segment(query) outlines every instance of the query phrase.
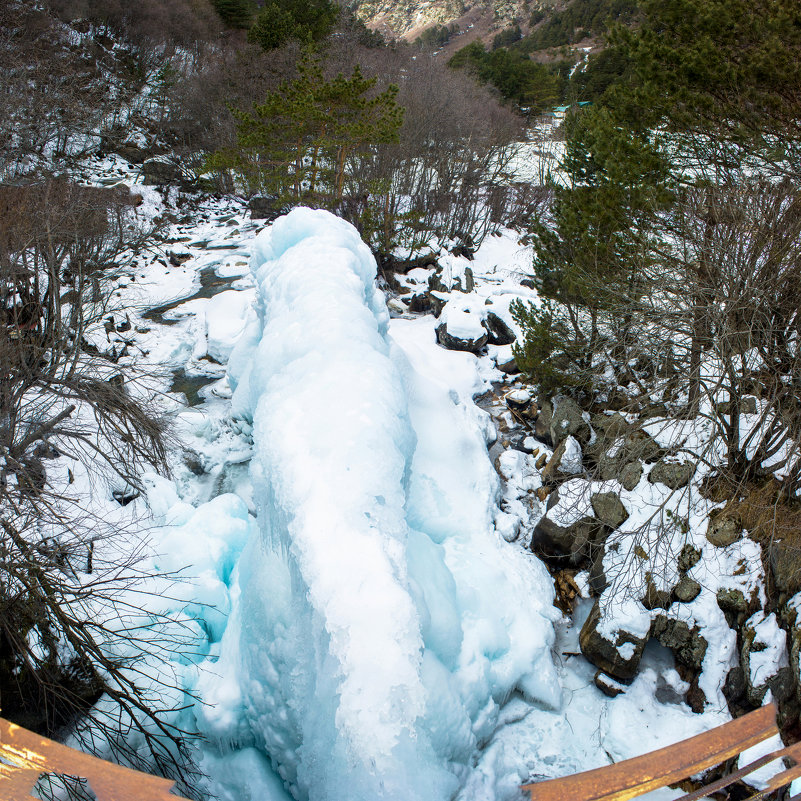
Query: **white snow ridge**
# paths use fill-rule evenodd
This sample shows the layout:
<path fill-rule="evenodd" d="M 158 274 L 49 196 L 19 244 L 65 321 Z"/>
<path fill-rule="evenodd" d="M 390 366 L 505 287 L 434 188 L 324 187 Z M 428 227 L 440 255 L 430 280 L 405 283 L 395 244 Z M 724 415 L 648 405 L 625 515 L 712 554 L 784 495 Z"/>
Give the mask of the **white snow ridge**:
<path fill-rule="evenodd" d="M 250 265 L 258 287 L 257 313 L 228 362 L 234 412 L 253 424 L 254 454 L 251 469 L 259 528 L 243 551 L 231 585 L 231 611 L 216 662 L 203 672 L 197 690 L 207 705 L 195 708 L 202 732 L 210 738 L 204 765 L 221 798 L 235 797 L 247 769 L 249 790 L 267 801 L 284 797 L 270 777 L 267 758 L 295 798 L 317 801 L 447 801 L 468 784 L 479 749 L 495 732 L 502 706 L 515 690 L 525 700 L 549 707 L 559 704 L 559 685 L 550 656 L 554 617 L 551 582 L 541 564 L 500 541 L 491 524 L 499 485 L 487 455 L 482 414 L 425 372 L 389 335 L 386 305 L 375 285 L 376 263 L 352 226 L 326 212 L 298 208 L 258 235 Z"/>

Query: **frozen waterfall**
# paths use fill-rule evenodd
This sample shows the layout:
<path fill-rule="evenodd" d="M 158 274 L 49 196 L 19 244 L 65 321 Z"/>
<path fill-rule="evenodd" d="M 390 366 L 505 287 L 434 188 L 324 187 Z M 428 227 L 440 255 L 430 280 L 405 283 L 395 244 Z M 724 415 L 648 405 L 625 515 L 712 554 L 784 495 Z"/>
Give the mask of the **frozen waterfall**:
<path fill-rule="evenodd" d="M 297 209 L 262 232 L 255 242 L 250 266 L 258 287 L 257 311 L 228 361 L 234 413 L 251 423 L 255 449 L 250 469 L 259 522 L 240 557 L 229 587 L 231 611 L 224 634 L 200 675 L 197 690 L 205 704 L 196 707 L 199 728 L 210 739 L 204 765 L 223 798 L 277 799 L 283 797 L 275 772 L 295 798 L 316 801 L 443 801 L 455 797 L 466 783 L 478 753 L 496 729 L 503 705 L 514 692 L 538 706 L 557 707 L 560 691 L 551 658 L 554 612 L 551 581 L 537 559 L 502 541 L 492 527 L 499 482 L 486 452 L 487 418 L 470 400 L 476 377 L 470 354 L 447 354 L 459 380 L 443 381 L 439 366 L 415 346 L 414 331 L 391 334 L 384 298 L 375 286 L 376 264 L 353 227 L 325 212 Z M 236 795 L 236 787 L 250 786 L 247 795 Z"/>

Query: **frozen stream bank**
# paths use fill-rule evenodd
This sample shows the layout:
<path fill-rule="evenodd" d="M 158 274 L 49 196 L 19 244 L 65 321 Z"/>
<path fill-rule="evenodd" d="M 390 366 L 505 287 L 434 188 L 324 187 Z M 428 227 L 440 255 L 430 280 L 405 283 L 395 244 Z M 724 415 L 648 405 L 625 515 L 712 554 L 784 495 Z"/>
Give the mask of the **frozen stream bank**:
<path fill-rule="evenodd" d="M 551 655 L 554 613 L 550 578 L 540 563 L 499 540 L 492 527 L 499 481 L 486 453 L 487 418 L 469 401 L 477 382 L 473 357 L 467 355 L 447 382 L 436 376 L 438 366 L 418 358 L 413 327 L 397 340 L 388 334 L 389 319 L 382 294 L 375 287 L 375 261 L 352 227 L 324 212 L 298 209 L 257 238 L 250 266 L 258 285 L 257 314 L 228 362 L 234 412 L 252 423 L 254 446 L 251 474 L 258 513 L 258 534 L 247 543 L 231 583 L 233 606 L 215 664 L 200 674 L 200 729 L 228 755 L 215 761 L 212 777 L 223 784 L 246 747 L 265 755 L 299 799 L 449 799 L 465 783 L 480 746 L 495 732 L 504 702 L 517 690 L 534 704 L 558 706 L 561 694 Z"/>

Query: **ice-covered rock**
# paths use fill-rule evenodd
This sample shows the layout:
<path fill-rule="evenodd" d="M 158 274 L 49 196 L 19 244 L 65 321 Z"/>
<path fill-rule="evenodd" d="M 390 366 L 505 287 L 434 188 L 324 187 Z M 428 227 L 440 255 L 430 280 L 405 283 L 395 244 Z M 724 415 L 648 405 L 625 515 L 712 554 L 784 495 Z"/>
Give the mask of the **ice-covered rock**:
<path fill-rule="evenodd" d="M 248 291 L 227 290 L 216 295 L 209 300 L 206 309 L 206 330 L 208 355 L 220 363 L 226 363 L 235 344 L 246 328 L 249 313 L 253 300 L 253 293 Z"/>
<path fill-rule="evenodd" d="M 544 567 L 531 555 L 511 550 L 494 529 L 498 479 L 486 452 L 486 419 L 469 400 L 472 387 L 466 380 L 464 395 L 440 377 L 448 367 L 417 360 L 416 331 L 432 332 L 408 320 L 410 339 L 399 346 L 387 333 L 389 319 L 383 298 L 375 285 L 375 261 L 353 227 L 325 212 L 299 209 L 274 223 L 255 242 L 251 266 L 258 288 L 258 320 L 249 325 L 228 363 L 235 412 L 253 424 L 254 455 L 251 471 L 260 535 L 246 546 L 232 590 L 232 611 L 221 645 L 198 688 L 209 705 L 197 708 L 202 732 L 218 746 L 212 779 L 224 787 L 246 747 L 272 764 L 296 798 L 359 801 L 386 799 L 445 801 L 467 780 L 481 745 L 492 736 L 511 692 L 549 708 L 559 704 L 560 691 L 550 653 L 553 636 L 552 586 Z"/>

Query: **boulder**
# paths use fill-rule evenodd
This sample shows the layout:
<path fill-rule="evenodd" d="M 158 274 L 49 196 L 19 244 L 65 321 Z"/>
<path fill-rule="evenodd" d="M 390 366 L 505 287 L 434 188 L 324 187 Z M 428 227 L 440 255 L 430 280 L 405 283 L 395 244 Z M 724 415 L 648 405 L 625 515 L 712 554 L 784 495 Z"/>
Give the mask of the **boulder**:
<path fill-rule="evenodd" d="M 728 514 L 719 514 L 713 517 L 710 517 L 707 529 L 706 536 L 707 540 L 713 545 L 717 547 L 726 547 L 741 539 L 743 532 L 742 524 L 738 517 Z"/>
<path fill-rule="evenodd" d="M 162 185 L 167 184 L 180 183 L 182 179 L 180 168 L 176 164 L 169 160 L 162 158 L 153 158 L 145 160 L 142 164 L 142 168 L 143 183 L 146 185 Z"/>
<path fill-rule="evenodd" d="M 603 565 L 605 553 L 605 546 L 601 543 L 595 548 L 588 574 L 588 583 L 591 595 L 595 597 L 600 597 L 608 585 Z"/>
<path fill-rule="evenodd" d="M 728 626 L 735 630 L 739 629 L 748 617 L 760 609 L 760 599 L 756 591 L 749 599 L 745 596 L 742 590 L 737 588 L 719 588 L 716 594 L 716 598 L 718 606 L 724 614 Z"/>
<path fill-rule="evenodd" d="M 670 589 L 659 589 L 654 582 L 650 572 L 646 574 L 646 585 L 644 594 L 640 601 L 646 609 L 653 610 L 658 608 L 666 610 L 672 605 L 672 595 Z"/>
<path fill-rule="evenodd" d="M 730 670 L 726 677 L 722 690 L 725 698 L 730 706 L 740 701 L 744 698 L 746 691 L 746 686 L 745 673 L 741 666 L 737 665 Z"/>
<path fill-rule="evenodd" d="M 603 493 L 596 493 L 591 496 L 591 503 L 595 516 L 612 530 L 616 529 L 629 518 L 629 514 L 618 495 L 612 492 L 605 492 Z"/>
<path fill-rule="evenodd" d="M 608 450 L 603 452 L 595 459 L 597 467 L 598 478 L 603 481 L 619 480 L 623 461 L 620 446 L 621 442 L 617 439 Z"/>
<path fill-rule="evenodd" d="M 634 461 L 626 464 L 620 472 L 619 481 L 624 488 L 629 491 L 633 490 L 638 485 L 643 473 L 643 466 L 641 461 Z"/>
<path fill-rule="evenodd" d="M 540 410 L 535 422 L 535 435 L 539 439 L 547 444 L 554 444 L 551 442 L 550 427 L 553 414 L 553 407 L 550 401 L 543 401 L 540 405 Z"/>
<path fill-rule="evenodd" d="M 281 205 L 277 197 L 273 196 L 256 195 L 248 200 L 248 205 L 252 219 L 265 219 L 272 222 L 288 210 Z"/>
<path fill-rule="evenodd" d="M 685 621 L 659 614 L 654 618 L 651 629 L 651 634 L 664 646 L 672 651 L 676 660 L 686 667 L 690 668 L 695 671 L 700 671 L 708 645 L 706 639 L 700 634 L 697 626 L 690 627 Z"/>
<path fill-rule="evenodd" d="M 464 271 L 465 286 L 464 291 L 467 293 L 473 292 L 475 288 L 475 283 L 474 274 L 472 268 L 466 267 Z M 472 254 L 468 257 L 472 259 Z M 509 344 L 507 343 L 499 343 L 502 344 Z M 467 255 L 466 253 L 462 255 Z"/>
<path fill-rule="evenodd" d="M 677 563 L 678 570 L 683 573 L 688 571 L 700 561 L 701 553 L 698 549 L 688 543 L 683 546 L 678 558 Z"/>
<path fill-rule="evenodd" d="M 681 602 L 686 603 L 692 602 L 700 593 L 702 589 L 700 583 L 684 574 L 674 589 L 673 593 L 676 599 Z"/>
<path fill-rule="evenodd" d="M 127 161 L 131 164 L 142 164 L 148 157 L 148 151 L 131 142 L 123 142 L 108 148 L 109 152 L 115 153 Z"/>
<path fill-rule="evenodd" d="M 488 333 L 488 340 L 489 344 L 501 346 L 511 344 L 516 340 L 516 336 L 514 332 L 501 317 L 493 312 L 488 312 L 484 321 L 484 325 Z"/>
<path fill-rule="evenodd" d="M 641 429 L 635 429 L 624 436 L 623 451 L 627 461 L 640 460 L 646 463 L 654 462 L 662 456 L 663 450 L 653 438 L 646 432 Z"/>
<path fill-rule="evenodd" d="M 677 490 L 687 485 L 692 477 L 696 466 L 686 462 L 681 462 L 664 459 L 660 459 L 651 470 L 648 476 L 648 480 L 652 483 L 660 483 L 668 487 L 672 490 Z"/>
<path fill-rule="evenodd" d="M 552 485 L 559 482 L 561 478 L 582 473 L 583 469 L 581 448 L 576 439 L 569 437 L 561 443 L 556 448 L 545 466 L 541 471 L 541 478 L 544 483 Z"/>
<path fill-rule="evenodd" d="M 589 442 L 591 435 L 590 425 L 584 420 L 582 408 L 570 398 L 562 397 L 555 402 L 549 429 L 550 437 L 553 444 L 557 445 L 569 436 L 575 437 L 581 445 L 585 445 Z"/>
<path fill-rule="evenodd" d="M 626 691 L 626 686 L 615 680 L 599 670 L 594 677 L 594 683 L 599 690 L 607 696 L 611 698 L 616 697 Z"/>
<path fill-rule="evenodd" d="M 568 558 L 569 564 L 578 565 L 587 561 L 589 557 L 592 545 L 604 537 L 603 525 L 593 517 L 584 517 L 567 526 L 561 526 L 546 515 L 542 517 L 535 527 L 531 543 L 532 549 L 545 554 Z"/>
<path fill-rule="evenodd" d="M 595 606 L 582 627 L 579 638 L 582 654 L 594 665 L 609 676 L 620 681 L 629 682 L 635 677 L 647 640 L 621 629 L 616 631 L 614 643 L 598 632 L 598 626 L 601 621 L 600 604 L 596 601 Z"/>
<path fill-rule="evenodd" d="M 597 414 L 592 417 L 592 425 L 595 430 L 605 436 L 605 438 L 611 441 L 624 436 L 629 432 L 631 425 L 618 411 L 611 415 Z"/>
<path fill-rule="evenodd" d="M 450 332 L 446 323 L 438 325 L 436 331 L 438 343 L 447 349 L 477 353 L 487 344 L 488 338 L 486 333 L 475 338 Z"/>
<path fill-rule="evenodd" d="M 488 334 L 482 323 L 481 316 L 471 308 L 469 300 L 463 298 L 447 300 L 440 317 L 441 322 L 436 330 L 438 343 L 447 349 L 477 353 L 488 342 Z"/>
<path fill-rule="evenodd" d="M 789 542 L 782 540 L 774 540 L 767 545 L 769 564 L 776 588 L 780 594 L 789 597 L 801 591 L 801 552 L 796 542 Z"/>
<path fill-rule="evenodd" d="M 430 296 L 426 291 L 421 293 L 413 294 L 409 299 L 409 311 L 417 313 L 425 313 L 431 311 L 431 300 Z"/>
<path fill-rule="evenodd" d="M 525 389 L 519 388 L 509 392 L 503 397 L 507 405 L 517 410 L 522 410 L 528 407 L 532 400 L 531 393 Z"/>
<path fill-rule="evenodd" d="M 496 363 L 497 368 L 502 372 L 508 375 L 515 375 L 520 373 L 520 369 L 517 364 L 514 357 L 507 361 L 500 363 Z"/>

